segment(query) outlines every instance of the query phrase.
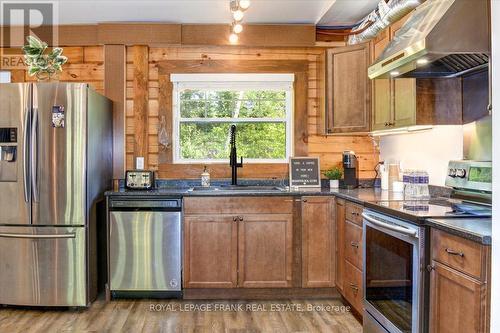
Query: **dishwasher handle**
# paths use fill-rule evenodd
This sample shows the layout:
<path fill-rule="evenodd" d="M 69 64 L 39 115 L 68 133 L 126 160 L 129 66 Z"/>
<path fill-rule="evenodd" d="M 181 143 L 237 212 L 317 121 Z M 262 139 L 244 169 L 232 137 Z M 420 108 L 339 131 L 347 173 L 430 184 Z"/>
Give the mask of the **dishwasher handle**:
<path fill-rule="evenodd" d="M 128 200 L 125 199 L 121 200 L 110 200 L 110 210 L 129 211 L 139 211 L 143 210 L 154 211 L 181 211 L 182 205 L 181 199 L 150 200 Z"/>

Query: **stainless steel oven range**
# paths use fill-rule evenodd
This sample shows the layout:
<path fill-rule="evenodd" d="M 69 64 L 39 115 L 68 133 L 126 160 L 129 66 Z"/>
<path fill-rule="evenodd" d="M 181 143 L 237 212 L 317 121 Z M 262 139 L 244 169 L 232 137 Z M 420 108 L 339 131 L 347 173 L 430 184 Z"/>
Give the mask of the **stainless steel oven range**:
<path fill-rule="evenodd" d="M 365 325 L 373 328 L 369 332 L 423 332 L 424 311 L 425 271 L 426 264 L 425 233 L 425 227 L 416 225 L 366 209 L 363 214 L 364 264 L 364 287 Z"/>
<path fill-rule="evenodd" d="M 429 251 L 427 219 L 440 218 L 491 217 L 491 162 L 471 161 L 450 161 L 445 185 L 454 188 L 450 198 L 434 198 L 430 200 L 411 200 L 367 202 L 363 213 L 364 273 L 363 281 L 364 297 L 364 325 L 363 329 L 365 333 L 399 333 L 404 332 L 419 333 L 428 331 L 428 285 L 429 275 L 426 269 L 429 259 Z"/>

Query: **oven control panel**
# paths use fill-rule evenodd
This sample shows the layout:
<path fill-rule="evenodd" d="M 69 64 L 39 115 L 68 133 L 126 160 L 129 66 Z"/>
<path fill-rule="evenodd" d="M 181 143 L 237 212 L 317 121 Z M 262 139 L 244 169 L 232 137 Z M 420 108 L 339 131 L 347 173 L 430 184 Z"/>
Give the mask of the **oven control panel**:
<path fill-rule="evenodd" d="M 446 179 L 446 185 L 457 189 L 461 189 L 479 191 L 488 192 L 492 192 L 492 163 L 490 162 L 465 160 L 461 161 L 449 161 L 448 171 Z"/>

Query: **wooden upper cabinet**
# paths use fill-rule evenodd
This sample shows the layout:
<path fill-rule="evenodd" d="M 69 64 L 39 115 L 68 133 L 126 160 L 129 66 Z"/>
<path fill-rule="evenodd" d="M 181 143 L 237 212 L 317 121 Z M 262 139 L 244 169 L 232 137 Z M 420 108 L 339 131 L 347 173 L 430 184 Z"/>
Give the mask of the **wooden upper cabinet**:
<path fill-rule="evenodd" d="M 373 80 L 373 107 L 372 130 L 382 130 L 400 127 L 416 125 L 416 79 L 377 79 Z M 377 36 L 373 42 L 374 62 L 379 57 L 385 48 L 394 37 L 397 32 L 408 18 L 406 15 L 404 18 L 396 22 Z"/>
<path fill-rule="evenodd" d="M 489 332 L 488 318 L 489 312 L 486 305 L 487 293 L 485 284 L 462 273 L 435 261 L 432 261 L 433 269 L 431 273 L 430 300 L 430 333 Z"/>
<path fill-rule="evenodd" d="M 400 127 L 416 125 L 416 79 L 410 78 L 404 79 L 394 79 L 392 88 L 393 92 L 393 118 L 388 127 Z M 389 27 L 390 35 L 390 39 L 393 40 L 396 34 L 408 19 L 410 15 L 410 13 Z"/>
<path fill-rule="evenodd" d="M 372 104 L 373 108 L 372 117 L 372 130 L 378 130 L 385 129 L 392 120 L 392 92 L 391 94 L 392 86 L 392 81 L 388 79 L 376 79 L 372 81 Z M 390 38 L 389 29 L 384 29 L 372 42 L 373 56 L 372 60 L 375 62 L 390 42 Z"/>
<path fill-rule="evenodd" d="M 336 243 L 335 216 L 335 199 L 330 197 L 304 197 L 302 204 L 302 286 L 307 288 L 318 287 L 335 287 L 336 254 L 335 241 Z"/>
<path fill-rule="evenodd" d="M 417 103 L 416 96 L 416 79 L 393 79 L 393 94 L 394 98 L 393 105 L 394 111 L 392 124 L 391 122 L 391 127 L 400 127 L 416 125 L 416 107 Z"/>
<path fill-rule="evenodd" d="M 372 127 L 373 131 L 399 128 L 417 125 L 449 125 L 462 123 L 462 91 L 461 78 L 433 79 L 396 78 L 398 79 L 373 79 Z M 377 60 L 385 48 L 395 36 L 411 14 L 409 14 L 380 33 L 372 42 L 373 61 Z"/>
<path fill-rule="evenodd" d="M 291 287 L 292 283 L 292 258 L 293 254 L 292 243 L 292 236 L 293 216 L 290 214 L 252 214 L 242 216 L 239 222 L 238 245 L 239 259 L 238 270 L 238 283 L 239 287 L 250 288 L 280 288 Z"/>
<path fill-rule="evenodd" d="M 326 122 L 326 134 L 360 132 L 366 132 L 370 131 L 371 98 L 371 84 L 367 74 L 368 66 L 370 62 L 370 43 L 363 44 L 332 49 L 327 50 L 327 99 Z"/>
<path fill-rule="evenodd" d="M 392 84 L 391 80 L 387 79 L 377 79 L 373 81 L 373 103 L 372 126 L 372 130 L 379 130 L 386 129 L 388 123 L 392 122 L 393 115 L 392 100 L 392 93 L 391 95 Z"/>
<path fill-rule="evenodd" d="M 237 285 L 237 224 L 234 220 L 234 216 L 218 215 L 206 215 L 204 216 L 186 216 L 184 219 L 184 287 L 189 288 L 235 288 Z"/>

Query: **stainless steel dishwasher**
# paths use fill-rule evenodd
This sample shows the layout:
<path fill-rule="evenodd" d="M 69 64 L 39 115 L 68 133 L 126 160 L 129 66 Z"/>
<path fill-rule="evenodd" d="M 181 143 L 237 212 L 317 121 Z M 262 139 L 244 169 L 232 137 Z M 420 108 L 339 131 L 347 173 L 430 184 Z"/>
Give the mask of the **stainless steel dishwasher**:
<path fill-rule="evenodd" d="M 182 290 L 181 281 L 182 262 L 181 239 L 182 230 L 181 225 L 181 216 L 182 200 L 178 198 L 139 198 L 112 199 L 109 203 L 109 289 L 113 297 L 180 297 Z"/>

